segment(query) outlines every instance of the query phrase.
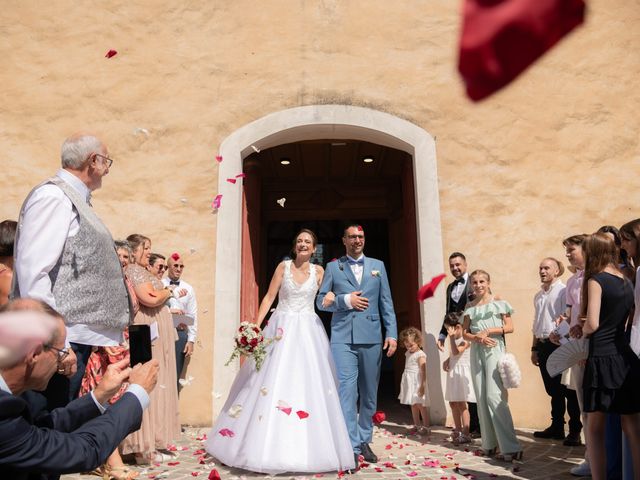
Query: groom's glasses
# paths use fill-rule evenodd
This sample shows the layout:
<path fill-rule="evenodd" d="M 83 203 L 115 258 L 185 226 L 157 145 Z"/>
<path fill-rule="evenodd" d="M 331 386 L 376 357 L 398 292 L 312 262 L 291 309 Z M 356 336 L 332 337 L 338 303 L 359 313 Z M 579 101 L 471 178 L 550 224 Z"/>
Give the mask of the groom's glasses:
<path fill-rule="evenodd" d="M 364 235 L 362 234 L 354 234 L 350 235 L 347 235 L 346 238 L 350 240 L 362 240 L 364 239 Z"/>

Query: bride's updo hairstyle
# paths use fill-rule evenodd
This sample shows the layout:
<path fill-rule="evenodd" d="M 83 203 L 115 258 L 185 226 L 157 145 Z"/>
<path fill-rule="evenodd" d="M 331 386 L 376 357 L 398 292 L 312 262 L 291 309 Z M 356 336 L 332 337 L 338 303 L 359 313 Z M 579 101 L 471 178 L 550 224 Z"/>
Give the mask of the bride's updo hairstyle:
<path fill-rule="evenodd" d="M 296 245 L 298 237 L 303 233 L 306 233 L 310 235 L 312 239 L 313 247 L 315 248 L 317 244 L 318 241 L 316 236 L 314 232 L 308 229 L 304 228 L 303 228 L 294 236 L 291 249 L 290 254 L 291 259 L 295 260 L 296 258 Z"/>

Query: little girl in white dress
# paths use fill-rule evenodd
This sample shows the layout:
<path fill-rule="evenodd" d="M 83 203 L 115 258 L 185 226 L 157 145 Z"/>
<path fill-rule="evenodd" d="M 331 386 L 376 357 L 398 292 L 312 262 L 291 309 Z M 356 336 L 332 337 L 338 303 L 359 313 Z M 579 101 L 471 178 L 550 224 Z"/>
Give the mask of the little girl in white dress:
<path fill-rule="evenodd" d="M 467 402 L 476 402 L 475 394 L 472 383 L 470 364 L 470 344 L 464 340 L 462 326 L 455 315 L 448 315 L 444 322 L 450 341 L 450 356 L 444 366 L 447 373 L 445 399 L 450 405 L 455 426 L 452 436 L 453 444 L 471 443 L 471 438 L 469 434 L 470 418 Z"/>
<path fill-rule="evenodd" d="M 399 336 L 406 350 L 406 354 L 405 369 L 402 376 L 400 394 L 398 398 L 402 404 L 411 405 L 411 409 L 415 429 L 410 433 L 430 434 L 429 424 L 430 425 L 428 409 L 429 404 L 428 395 L 426 389 L 426 355 L 421 348 L 422 342 L 422 335 L 420 331 L 413 326 L 402 331 Z"/>

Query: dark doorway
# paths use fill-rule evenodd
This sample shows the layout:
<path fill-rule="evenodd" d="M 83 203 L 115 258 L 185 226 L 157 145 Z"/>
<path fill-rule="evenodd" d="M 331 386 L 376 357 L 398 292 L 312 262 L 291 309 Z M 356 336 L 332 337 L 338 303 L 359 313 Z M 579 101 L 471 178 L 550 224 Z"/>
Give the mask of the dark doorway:
<path fill-rule="evenodd" d="M 412 159 L 406 152 L 370 143 L 352 140 L 316 140 L 282 145 L 254 153 L 245 159 L 244 171 L 247 175 L 244 183 L 243 239 L 241 313 L 243 321 L 255 318 L 259 301 L 266 292 L 275 267 L 289 253 L 294 235 L 302 228 L 309 228 L 318 235 L 319 245 L 315 261 L 323 265 L 345 254 L 341 239 L 345 222 L 361 223 L 366 233 L 365 255 L 384 261 L 388 272 L 399 329 L 421 325 L 415 293 L 418 287 L 417 240 L 416 233 Z M 380 400 L 395 398 L 404 364 L 404 350 L 400 348 L 392 360 L 385 357 L 379 391 Z M 321 313 L 327 327 L 331 318 Z"/>

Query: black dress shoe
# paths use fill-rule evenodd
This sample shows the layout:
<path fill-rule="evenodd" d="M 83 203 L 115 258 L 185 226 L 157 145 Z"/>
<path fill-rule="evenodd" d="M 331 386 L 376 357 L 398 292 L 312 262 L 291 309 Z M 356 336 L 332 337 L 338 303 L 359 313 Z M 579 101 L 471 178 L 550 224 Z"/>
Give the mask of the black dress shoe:
<path fill-rule="evenodd" d="M 361 449 L 361 455 L 363 456 L 364 460 L 370 463 L 377 463 L 378 459 L 378 458 L 373 452 L 371 449 L 368 444 L 363 442 L 360 447 Z"/>
<path fill-rule="evenodd" d="M 559 429 L 555 427 L 551 426 L 543 430 L 534 432 L 533 435 L 536 438 L 552 439 L 559 440 L 563 440 L 565 437 L 564 429 Z"/>
<path fill-rule="evenodd" d="M 569 432 L 569 433 L 563 443 L 564 446 L 581 446 L 582 444 L 581 440 L 581 436 L 579 432 Z"/>

